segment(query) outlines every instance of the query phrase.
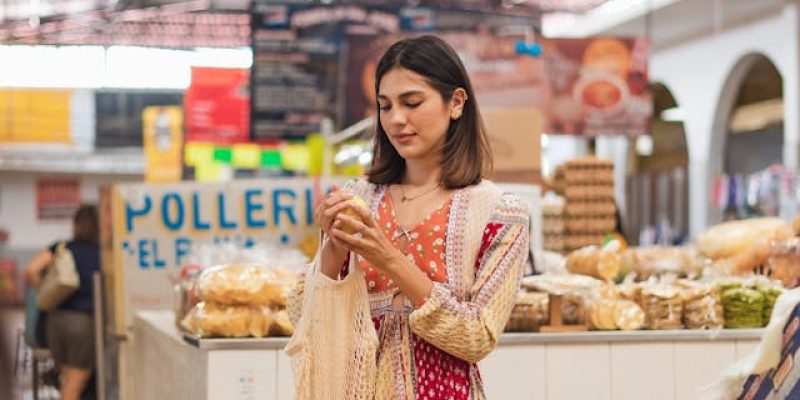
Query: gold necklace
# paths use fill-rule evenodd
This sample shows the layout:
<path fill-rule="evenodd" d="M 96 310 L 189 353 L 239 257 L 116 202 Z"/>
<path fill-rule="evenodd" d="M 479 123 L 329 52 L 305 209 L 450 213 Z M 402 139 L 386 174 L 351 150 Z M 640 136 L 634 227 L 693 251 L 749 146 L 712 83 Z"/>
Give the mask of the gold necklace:
<path fill-rule="evenodd" d="M 414 200 L 415 199 L 419 198 L 429 193 L 430 193 L 439 187 L 441 186 L 438 184 L 423 192 L 414 196 L 409 197 L 408 195 L 407 197 L 403 188 L 403 184 L 399 185 L 399 186 L 401 194 L 401 201 L 402 203 Z"/>

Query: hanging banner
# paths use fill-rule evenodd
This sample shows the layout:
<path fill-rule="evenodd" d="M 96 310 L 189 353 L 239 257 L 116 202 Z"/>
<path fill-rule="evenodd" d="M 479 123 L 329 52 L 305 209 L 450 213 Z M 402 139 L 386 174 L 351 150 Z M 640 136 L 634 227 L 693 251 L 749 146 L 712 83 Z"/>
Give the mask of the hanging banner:
<path fill-rule="evenodd" d="M 232 243 L 245 247 L 266 243 L 296 247 L 306 240 L 318 238 L 319 229 L 314 220 L 314 197 L 328 190 L 334 181 L 317 183 L 309 179 L 274 179 L 265 180 L 239 180 L 221 184 L 207 184 L 192 182 L 184 182 L 168 185 L 132 184 L 115 185 L 111 191 L 103 194 L 102 205 L 110 195 L 112 237 L 110 241 L 114 297 L 116 330 L 124 332 L 138 310 L 169 309 L 173 306 L 172 283 L 193 247 L 198 245 Z"/>
<path fill-rule="evenodd" d="M 182 113 L 182 107 L 168 106 L 153 106 L 144 108 L 143 115 L 143 141 L 146 167 L 145 172 L 145 181 L 153 183 L 165 183 L 181 181 L 182 165 L 181 159 L 183 146 Z"/>
<path fill-rule="evenodd" d="M 249 114 L 250 110 L 249 83 L 249 69 L 233 68 L 192 67 L 191 83 L 184 95 L 184 110 L 186 130 L 186 142 L 202 142 L 220 144 L 228 144 L 245 142 L 249 140 Z"/>

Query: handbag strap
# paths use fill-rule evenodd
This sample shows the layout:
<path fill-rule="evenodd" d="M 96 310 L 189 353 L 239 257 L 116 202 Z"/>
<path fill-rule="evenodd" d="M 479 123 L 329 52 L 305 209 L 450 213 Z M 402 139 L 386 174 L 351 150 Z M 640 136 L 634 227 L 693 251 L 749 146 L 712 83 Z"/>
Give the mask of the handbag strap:
<path fill-rule="evenodd" d="M 62 240 L 61 242 L 60 240 L 56 246 L 56 253 L 54 254 L 59 254 L 66 250 L 66 241 Z"/>

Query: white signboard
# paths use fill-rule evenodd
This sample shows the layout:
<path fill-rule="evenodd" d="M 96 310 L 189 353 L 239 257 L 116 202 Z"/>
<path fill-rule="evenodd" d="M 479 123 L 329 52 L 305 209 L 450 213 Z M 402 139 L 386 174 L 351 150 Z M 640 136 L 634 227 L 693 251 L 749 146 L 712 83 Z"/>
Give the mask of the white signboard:
<path fill-rule="evenodd" d="M 244 180 L 218 184 L 188 182 L 165 185 L 151 184 L 126 184 L 114 186 L 112 198 L 114 281 L 116 322 L 117 330 L 123 330 L 132 323 L 132 317 L 138 310 L 169 309 L 174 305 L 172 284 L 192 246 L 203 243 L 235 243 L 245 247 L 260 243 L 272 243 L 293 246 L 310 235 L 319 235 L 314 220 L 314 196 L 328 191 L 330 184 L 307 179 L 275 179 Z M 120 320 L 121 315 L 125 316 L 123 327 Z"/>

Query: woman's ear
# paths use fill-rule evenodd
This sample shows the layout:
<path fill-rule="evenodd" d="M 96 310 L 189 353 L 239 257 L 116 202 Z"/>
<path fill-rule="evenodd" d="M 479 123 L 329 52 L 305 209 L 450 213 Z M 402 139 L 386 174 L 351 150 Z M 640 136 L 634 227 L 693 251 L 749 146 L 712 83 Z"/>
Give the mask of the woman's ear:
<path fill-rule="evenodd" d="M 456 120 L 460 118 L 462 114 L 464 106 L 468 98 L 466 91 L 460 87 L 454 90 L 450 103 L 450 115 L 451 119 Z"/>

